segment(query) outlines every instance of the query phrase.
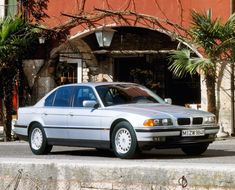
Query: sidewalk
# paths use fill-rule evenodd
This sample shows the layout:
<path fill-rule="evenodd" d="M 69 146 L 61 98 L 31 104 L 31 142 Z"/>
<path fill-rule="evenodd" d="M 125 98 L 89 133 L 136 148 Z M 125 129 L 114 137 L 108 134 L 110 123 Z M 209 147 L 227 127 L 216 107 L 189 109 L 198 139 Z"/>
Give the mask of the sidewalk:
<path fill-rule="evenodd" d="M 158 160 L 150 161 L 140 160 L 136 159 L 132 160 L 122 160 L 118 159 L 100 160 L 85 159 L 81 161 L 75 157 L 73 160 L 63 159 L 46 159 L 42 155 L 35 158 L 0 158 L 0 189 L 4 190 L 8 187 L 8 189 L 27 190 L 37 189 L 40 190 L 90 190 L 235 190 L 235 164 L 223 163 L 195 163 L 156 161 Z M 235 145 L 235 138 L 228 138 L 230 140 L 214 142 L 226 144 L 230 147 Z M 20 142 L 1 142 L 0 144 L 7 146 L 18 144 L 26 144 L 21 140 Z"/>
<path fill-rule="evenodd" d="M 184 164 L 164 163 L 165 162 L 140 165 L 136 163 L 124 163 L 118 166 L 113 162 L 97 162 L 85 161 L 82 163 L 71 163 L 71 161 L 61 160 L 49 160 L 39 159 L 28 160 L 22 159 L 18 160 L 12 159 L 6 160 L 0 159 L 0 181 L 1 179 L 0 189 L 4 189 L 9 185 L 13 187 L 18 183 L 17 190 L 29 190 L 33 189 L 58 190 L 112 190 L 122 190 L 126 189 L 131 190 L 156 190 L 165 189 L 173 190 L 177 189 L 196 190 L 223 190 L 221 189 L 231 190 L 235 190 L 235 165 L 223 165 L 225 166 L 214 164 L 198 164 L 188 163 Z"/>

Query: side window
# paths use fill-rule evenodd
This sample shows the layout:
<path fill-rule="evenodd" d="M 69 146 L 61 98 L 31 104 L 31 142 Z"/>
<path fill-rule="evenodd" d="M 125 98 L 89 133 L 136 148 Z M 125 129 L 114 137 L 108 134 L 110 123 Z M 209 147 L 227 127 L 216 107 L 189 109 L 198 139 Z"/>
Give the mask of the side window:
<path fill-rule="evenodd" d="M 56 91 L 53 92 L 53 93 L 48 96 L 45 100 L 45 104 L 43 105 L 48 106 L 52 106 L 53 104 L 54 99 Z"/>
<path fill-rule="evenodd" d="M 62 87 L 57 90 L 56 93 L 54 102 L 53 106 L 68 107 L 70 106 L 70 102 L 73 90 L 73 87 L 69 86 L 65 86 L 67 87 Z"/>
<path fill-rule="evenodd" d="M 99 93 L 102 100 L 105 106 L 107 106 L 121 104 L 125 103 L 125 101 L 124 97 L 119 89 L 115 88 L 111 88 L 113 87 L 109 88 L 101 88 L 97 89 L 98 93 Z"/>
<path fill-rule="evenodd" d="M 77 87 L 75 91 L 74 102 L 73 106 L 76 107 L 83 107 L 83 101 L 86 100 L 97 100 L 92 88 L 88 87 Z"/>

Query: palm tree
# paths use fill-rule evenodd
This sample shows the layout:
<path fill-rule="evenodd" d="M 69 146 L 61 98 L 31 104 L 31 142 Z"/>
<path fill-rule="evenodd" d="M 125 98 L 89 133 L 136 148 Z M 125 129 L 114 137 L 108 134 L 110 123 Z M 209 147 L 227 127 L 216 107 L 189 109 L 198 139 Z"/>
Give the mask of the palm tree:
<path fill-rule="evenodd" d="M 4 120 L 6 121 L 4 127 L 6 135 L 6 140 L 11 140 L 11 125 L 13 105 L 12 106 L 13 89 L 13 85 L 19 71 L 22 70 L 21 60 L 31 53 L 33 49 L 36 38 L 35 32 L 33 27 L 28 23 L 23 21 L 20 17 L 17 16 L 13 18 L 9 17 L 5 18 L 4 20 L 0 21 L 0 79 L 2 83 L 0 87 L 0 99 L 5 101 L 4 102 L 6 112 L 6 116 Z"/>
<path fill-rule="evenodd" d="M 216 75 L 216 71 L 217 63 L 221 62 L 226 57 L 230 59 L 234 57 L 230 52 L 232 47 L 231 42 L 234 46 L 234 38 L 235 34 L 234 30 L 235 24 L 235 15 L 232 15 L 224 25 L 221 23 L 220 19 L 212 19 L 211 12 L 209 11 L 206 13 L 198 13 L 194 11 L 192 13 L 192 26 L 189 32 L 191 35 L 191 42 L 203 53 L 204 57 L 199 57 L 193 56 L 194 54 L 190 52 L 191 51 L 186 49 L 175 51 L 170 57 L 172 64 L 169 68 L 175 76 L 179 77 L 183 77 L 188 73 L 192 75 L 199 73 L 204 74 L 207 89 L 208 111 L 216 114 L 216 97 L 215 93 Z M 227 56 L 223 55 L 226 54 Z M 235 51 L 232 51 L 234 53 Z"/>

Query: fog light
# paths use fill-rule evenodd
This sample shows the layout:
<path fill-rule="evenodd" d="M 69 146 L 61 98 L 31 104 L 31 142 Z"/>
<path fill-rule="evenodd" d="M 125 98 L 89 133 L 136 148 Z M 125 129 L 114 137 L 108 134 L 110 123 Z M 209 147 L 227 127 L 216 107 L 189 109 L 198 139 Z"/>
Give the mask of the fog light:
<path fill-rule="evenodd" d="M 163 142 L 167 139 L 164 137 L 154 137 L 153 140 L 159 142 Z"/>

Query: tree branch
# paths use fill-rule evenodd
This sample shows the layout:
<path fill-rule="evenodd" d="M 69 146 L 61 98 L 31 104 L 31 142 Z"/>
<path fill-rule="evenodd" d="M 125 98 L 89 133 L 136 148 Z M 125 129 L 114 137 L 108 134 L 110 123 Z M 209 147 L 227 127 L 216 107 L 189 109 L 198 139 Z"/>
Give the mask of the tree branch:
<path fill-rule="evenodd" d="M 128 21 L 133 21 L 135 26 L 138 23 L 140 23 L 140 19 L 144 21 L 146 26 L 151 26 L 147 24 L 148 22 L 154 25 L 156 25 L 161 29 L 168 31 L 167 27 L 163 24 L 173 27 L 178 34 L 179 35 L 183 36 L 187 35 L 191 36 L 186 29 L 179 25 L 167 19 L 163 19 L 158 17 L 156 17 L 149 15 L 138 13 L 134 11 L 118 10 L 119 11 L 113 10 L 107 10 L 98 8 L 94 8 L 94 12 L 81 15 L 82 14 L 76 15 L 74 15 L 66 13 L 60 13 L 64 16 L 66 16 L 72 18 L 72 19 L 67 22 L 53 28 L 53 30 L 60 31 L 64 31 L 70 29 L 70 28 L 78 25 L 79 24 L 84 24 L 88 23 L 91 26 L 95 27 L 97 25 L 96 21 L 97 22 L 107 17 L 110 17 L 113 21 L 117 23 L 116 19 L 115 21 L 115 17 L 116 17 L 120 20 L 124 21 L 127 25 L 131 26 L 132 24 Z M 133 16 L 136 18 L 128 18 L 128 16 Z"/>

